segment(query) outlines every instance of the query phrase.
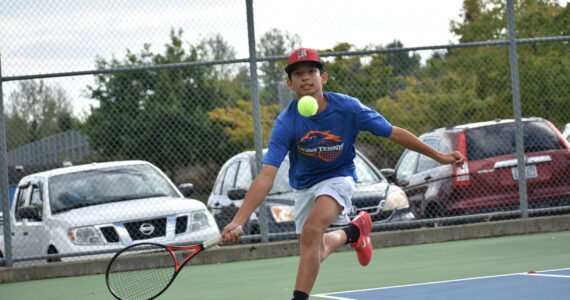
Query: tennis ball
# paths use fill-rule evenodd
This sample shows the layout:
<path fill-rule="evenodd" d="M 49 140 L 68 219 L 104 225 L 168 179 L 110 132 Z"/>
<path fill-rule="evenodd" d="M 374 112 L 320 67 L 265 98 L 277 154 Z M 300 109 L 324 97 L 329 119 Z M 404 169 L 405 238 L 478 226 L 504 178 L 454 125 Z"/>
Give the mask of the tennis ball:
<path fill-rule="evenodd" d="M 309 117 L 314 115 L 316 114 L 318 109 L 318 105 L 317 100 L 313 97 L 309 95 L 308 95 L 301 97 L 298 101 L 297 107 L 300 114 L 305 117 Z"/>

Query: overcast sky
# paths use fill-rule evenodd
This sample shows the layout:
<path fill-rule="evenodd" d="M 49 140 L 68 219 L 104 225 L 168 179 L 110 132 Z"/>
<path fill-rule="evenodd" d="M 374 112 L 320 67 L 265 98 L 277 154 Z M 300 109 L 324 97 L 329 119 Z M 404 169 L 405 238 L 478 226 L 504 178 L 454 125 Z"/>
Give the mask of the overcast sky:
<path fill-rule="evenodd" d="M 0 5 L 0 43 L 2 76 L 8 76 L 89 70 L 95 69 L 95 58 L 123 58 L 128 48 L 138 53 L 145 43 L 150 43 L 154 52 L 163 52 L 171 28 L 181 28 L 185 31 L 183 39 L 192 44 L 203 38 L 219 33 L 236 49 L 238 58 L 247 57 L 248 51 L 246 10 L 245 0 L 195 0 L 189 1 L 159 0 L 52 0 L 1 0 Z M 255 32 L 258 37 L 275 27 L 301 37 L 304 47 L 322 49 L 329 48 L 340 42 L 348 42 L 358 47 L 369 45 L 386 45 L 397 39 L 403 42 L 406 47 L 436 45 L 455 43 L 456 39 L 450 32 L 450 21 L 459 19 L 463 0 L 412 0 L 404 1 L 382 0 L 306 0 L 300 1 L 254 0 Z M 90 104 L 83 93 L 85 85 L 92 83 L 92 76 L 73 77 L 45 80 L 49 84 L 56 84 L 66 89 L 78 111 Z M 14 81 L 3 84 L 5 98 L 15 85 Z M 426 58 L 430 52 L 418 53 Z"/>

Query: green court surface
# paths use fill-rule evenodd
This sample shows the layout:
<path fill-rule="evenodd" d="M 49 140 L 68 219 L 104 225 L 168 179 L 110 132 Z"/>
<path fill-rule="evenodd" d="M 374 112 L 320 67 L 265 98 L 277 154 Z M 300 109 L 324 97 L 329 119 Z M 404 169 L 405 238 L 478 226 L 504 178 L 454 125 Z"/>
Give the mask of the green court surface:
<path fill-rule="evenodd" d="M 532 271 L 566 268 L 570 268 L 570 231 L 512 236 L 375 249 L 373 260 L 368 267 L 360 267 L 353 251 L 334 253 L 322 264 L 319 276 L 313 294 L 447 280 Z M 290 299 L 297 269 L 298 257 L 281 258 L 208 265 L 188 266 L 184 269 L 170 288 L 160 299 Z M 0 300 L 35 299 L 82 300 L 113 299 L 107 290 L 104 281 L 104 275 L 41 280 L 6 284 L 0 284 Z"/>

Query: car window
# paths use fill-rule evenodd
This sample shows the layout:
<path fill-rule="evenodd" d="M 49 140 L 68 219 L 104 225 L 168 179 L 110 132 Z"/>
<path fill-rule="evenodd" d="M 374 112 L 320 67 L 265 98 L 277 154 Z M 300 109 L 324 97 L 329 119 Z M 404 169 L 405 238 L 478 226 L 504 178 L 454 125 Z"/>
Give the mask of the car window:
<path fill-rule="evenodd" d="M 43 216 L 43 200 L 41 196 L 41 191 L 38 186 L 34 185 L 32 188 L 31 196 L 30 205 L 36 207 L 39 215 L 41 219 Z"/>
<path fill-rule="evenodd" d="M 57 213 L 76 208 L 118 201 L 126 201 L 130 200 L 165 196 L 176 197 L 180 196 L 173 187 L 170 181 L 163 175 L 151 166 L 145 165 L 130 165 L 125 166 L 97 169 L 71 173 L 50 177 L 48 184 L 48 190 L 51 201 L 50 203 L 52 212 Z"/>
<path fill-rule="evenodd" d="M 227 168 L 223 177 L 222 182 L 220 194 L 225 194 L 230 190 L 234 188 L 234 185 L 236 178 L 237 171 L 239 167 L 239 161 L 233 163 Z"/>
<path fill-rule="evenodd" d="M 418 173 L 427 170 L 440 166 L 438 162 L 431 158 L 422 154 L 419 157 L 417 171 Z M 424 142 L 433 148 L 439 150 L 439 140 L 434 138 L 428 138 L 422 141 L 424 141 Z"/>
<path fill-rule="evenodd" d="M 236 180 L 235 187 L 235 188 L 242 189 L 248 189 L 252 182 L 252 175 L 251 166 L 249 162 L 244 160 L 239 163 Z"/>
<path fill-rule="evenodd" d="M 448 153 L 452 152 L 452 148 L 444 141 L 440 140 L 439 145 L 438 143 L 438 148 L 435 148 L 440 152 L 444 153 Z"/>
<path fill-rule="evenodd" d="M 510 123 L 506 124 L 500 124 L 475 128 L 465 131 L 468 156 L 468 160 L 477 160 L 516 153 L 515 130 L 515 123 Z M 549 150 L 564 149 L 564 146 L 558 137 L 544 121 L 529 121 L 523 123 L 523 127 L 524 149 L 525 153 L 529 153 Z"/>
<path fill-rule="evenodd" d="M 377 183 L 381 181 L 381 179 L 375 171 L 371 168 L 367 162 L 358 155 L 357 154 L 354 160 L 356 170 L 356 174 L 358 179 L 357 184 L 370 184 Z"/>
<path fill-rule="evenodd" d="M 397 168 L 396 173 L 396 180 L 404 180 L 415 173 L 416 170 L 419 153 L 414 151 L 406 150 L 403 155 Z"/>
<path fill-rule="evenodd" d="M 30 186 L 24 187 L 20 186 L 18 192 L 16 196 L 17 197 L 15 202 L 16 208 L 15 206 L 15 211 L 19 210 L 18 209 L 27 205 L 27 198 L 26 196 Z M 16 220 L 20 220 L 23 219 L 17 215 L 19 214 L 16 214 Z"/>
<path fill-rule="evenodd" d="M 272 188 L 268 194 L 280 194 L 292 191 L 293 190 L 289 183 L 289 178 L 288 176 L 290 165 L 288 158 L 286 158 L 282 163 L 277 172 Z"/>

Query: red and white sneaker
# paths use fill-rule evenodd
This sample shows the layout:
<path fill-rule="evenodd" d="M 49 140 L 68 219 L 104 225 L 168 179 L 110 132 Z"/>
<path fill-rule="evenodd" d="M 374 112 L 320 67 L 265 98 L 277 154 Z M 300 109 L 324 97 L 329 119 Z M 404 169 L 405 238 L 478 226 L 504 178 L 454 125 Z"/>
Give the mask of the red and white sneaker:
<path fill-rule="evenodd" d="M 372 246 L 370 238 L 372 224 L 370 215 L 366 212 L 362 211 L 350 223 L 358 227 L 360 231 L 360 236 L 357 242 L 351 243 L 350 244 L 351 247 L 355 249 L 359 263 L 363 266 L 368 265 L 371 260 L 372 256 Z"/>

